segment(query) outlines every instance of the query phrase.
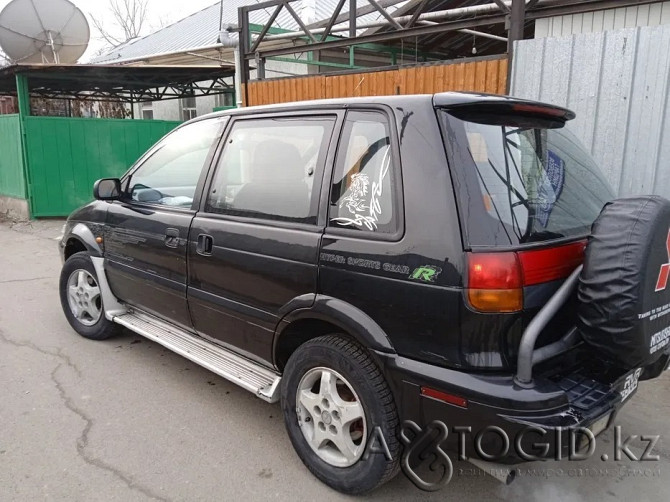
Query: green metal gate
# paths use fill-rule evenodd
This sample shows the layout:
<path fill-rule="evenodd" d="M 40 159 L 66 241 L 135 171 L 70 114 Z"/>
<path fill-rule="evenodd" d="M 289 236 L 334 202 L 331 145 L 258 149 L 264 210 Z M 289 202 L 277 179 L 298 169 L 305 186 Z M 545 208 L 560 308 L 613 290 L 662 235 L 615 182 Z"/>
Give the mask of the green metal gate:
<path fill-rule="evenodd" d="M 20 199 L 26 199 L 26 189 L 23 156 L 21 141 L 20 116 L 17 113 L 10 115 L 0 115 L 0 196 L 7 196 Z"/>
<path fill-rule="evenodd" d="M 28 116 L 24 118 L 28 187 L 28 192 L 32 217 L 44 217 L 65 216 L 78 207 L 92 200 L 92 186 L 97 179 L 105 177 L 117 177 L 123 174 L 150 146 L 180 123 L 171 121 L 45 117 Z"/>
<path fill-rule="evenodd" d="M 234 65 L 173 66 L 169 65 L 74 65 L 17 63 L 0 68 L 0 96 L 16 96 L 18 115 L 0 115 L 0 210 L 14 213 L 21 217 L 62 217 L 91 200 L 93 183 L 101 177 L 120 177 L 149 147 L 182 122 L 175 121 L 85 118 L 77 117 L 32 116 L 32 110 L 42 110 L 42 104 L 34 100 L 60 100 L 67 105 L 63 112 L 81 109 L 103 113 L 105 102 L 128 107 L 138 103 L 180 99 L 229 93 L 225 79 L 234 76 Z M 80 108 L 88 102 L 90 106 Z"/>

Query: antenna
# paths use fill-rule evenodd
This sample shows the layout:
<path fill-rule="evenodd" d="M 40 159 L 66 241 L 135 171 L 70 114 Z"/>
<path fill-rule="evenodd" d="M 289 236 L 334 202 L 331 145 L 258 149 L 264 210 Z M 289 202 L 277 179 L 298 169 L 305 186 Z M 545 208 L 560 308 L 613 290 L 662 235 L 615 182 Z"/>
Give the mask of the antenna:
<path fill-rule="evenodd" d="M 68 0 L 12 0 L 0 13 L 0 46 L 12 63 L 75 63 L 83 54 L 87 48 L 90 36 L 89 25 L 82 11 Z"/>

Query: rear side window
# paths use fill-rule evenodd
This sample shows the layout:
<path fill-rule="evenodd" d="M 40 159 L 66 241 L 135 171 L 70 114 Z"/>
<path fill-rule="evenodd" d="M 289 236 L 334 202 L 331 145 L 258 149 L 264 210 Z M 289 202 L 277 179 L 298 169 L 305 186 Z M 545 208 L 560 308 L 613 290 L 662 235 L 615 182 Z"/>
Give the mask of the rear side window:
<path fill-rule="evenodd" d="M 574 135 L 564 128 L 541 121 L 518 120 L 510 116 L 508 120 L 497 116 L 495 125 L 476 121 L 464 120 L 445 113 L 447 120 L 447 137 L 463 223 L 467 233 L 468 244 L 472 246 L 513 245 L 582 236 L 589 233 L 591 225 L 606 202 L 614 198 L 612 190 L 589 154 Z"/>
<path fill-rule="evenodd" d="M 318 202 L 326 154 L 336 117 L 279 117 L 236 121 L 228 138 L 209 192 L 206 205 L 207 212 L 302 223 L 315 224 L 318 211 Z"/>
<path fill-rule="evenodd" d="M 393 165 L 390 128 L 387 116 L 380 112 L 354 111 L 347 114 L 339 147 L 331 190 L 329 221 L 330 226 L 371 232 L 392 233 L 397 229 L 394 214 L 397 210 L 394 206 L 395 175 Z"/>

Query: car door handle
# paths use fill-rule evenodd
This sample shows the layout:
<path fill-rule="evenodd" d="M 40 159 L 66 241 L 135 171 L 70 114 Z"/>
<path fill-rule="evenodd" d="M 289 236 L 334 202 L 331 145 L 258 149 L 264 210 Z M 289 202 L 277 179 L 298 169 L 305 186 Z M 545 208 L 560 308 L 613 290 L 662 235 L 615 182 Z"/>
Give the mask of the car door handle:
<path fill-rule="evenodd" d="M 213 236 L 206 234 L 199 234 L 197 239 L 196 252 L 203 256 L 211 256 L 213 247 Z"/>
<path fill-rule="evenodd" d="M 164 242 L 167 247 L 176 248 L 179 244 L 179 230 L 175 228 L 167 228 L 165 233 Z"/>

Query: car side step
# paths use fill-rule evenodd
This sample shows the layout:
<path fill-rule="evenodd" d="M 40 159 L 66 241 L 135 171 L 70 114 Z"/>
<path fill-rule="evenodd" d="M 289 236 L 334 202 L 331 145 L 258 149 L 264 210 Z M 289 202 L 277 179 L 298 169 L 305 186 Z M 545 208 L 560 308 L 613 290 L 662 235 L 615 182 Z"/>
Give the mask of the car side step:
<path fill-rule="evenodd" d="M 268 402 L 273 403 L 279 401 L 279 385 L 281 377 L 276 373 L 232 352 L 189 333 L 147 314 L 134 311 L 113 317 L 113 321 L 143 336 L 158 343 L 226 379 L 254 393 L 260 398 Z"/>

